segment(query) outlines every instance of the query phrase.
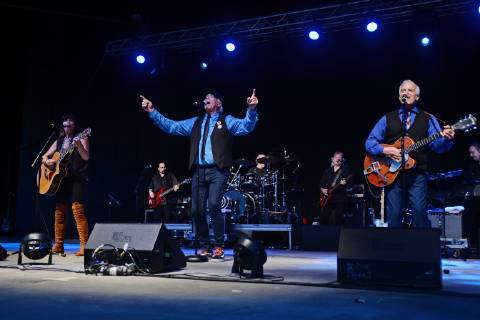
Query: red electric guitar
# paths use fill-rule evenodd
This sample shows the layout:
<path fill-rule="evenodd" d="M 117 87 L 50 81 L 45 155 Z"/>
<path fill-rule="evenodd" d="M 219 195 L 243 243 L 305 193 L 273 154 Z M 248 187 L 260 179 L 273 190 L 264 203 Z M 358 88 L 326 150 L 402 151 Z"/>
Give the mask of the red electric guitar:
<path fill-rule="evenodd" d="M 344 178 L 340 179 L 339 180 L 339 181 L 335 182 L 333 186 L 332 187 L 328 189 L 328 191 L 326 195 L 322 193 L 320 195 L 320 200 L 319 202 L 320 208 L 324 208 L 328 203 L 331 200 L 333 192 L 342 184 L 339 182 L 344 179 L 347 180 L 348 180 L 353 176 L 351 175 L 348 176 Z"/>
<path fill-rule="evenodd" d="M 174 190 L 174 187 L 167 189 L 166 188 L 162 188 L 158 191 L 154 193 L 154 198 L 149 195 L 148 200 L 148 205 L 150 209 L 153 209 L 166 202 L 165 196 L 170 193 Z M 184 184 L 190 183 L 192 178 L 188 178 L 184 180 L 179 184 L 178 185 L 179 187 Z"/>

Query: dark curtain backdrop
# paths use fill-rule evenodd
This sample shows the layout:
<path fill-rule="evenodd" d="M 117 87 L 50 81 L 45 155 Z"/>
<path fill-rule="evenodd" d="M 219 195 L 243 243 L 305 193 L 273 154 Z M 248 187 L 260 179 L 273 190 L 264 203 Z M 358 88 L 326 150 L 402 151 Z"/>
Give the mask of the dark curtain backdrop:
<path fill-rule="evenodd" d="M 235 139 L 234 152 L 236 158 L 253 158 L 257 152 L 274 153 L 284 148 L 302 162 L 300 183 L 305 190 L 303 214 L 311 216 L 318 191 L 317 182 L 335 150 L 342 150 L 354 172 L 357 184 L 364 182 L 361 169 L 364 155 L 364 141 L 376 121 L 387 112 L 397 107 L 398 87 L 402 79 L 412 79 L 421 86 L 421 107 L 451 123 L 469 112 L 478 112 L 478 79 L 480 44 L 478 17 L 463 16 L 439 19 L 431 28 L 431 46 L 424 48 L 419 45 L 420 24 L 411 23 L 381 26 L 379 33 L 368 34 L 362 29 L 320 35 L 320 40 L 275 38 L 269 43 L 247 45 L 239 39 L 236 50 L 232 55 L 223 50 L 223 41 L 210 41 L 199 54 L 156 49 L 143 51 L 148 61 L 142 66 L 134 62 L 135 54 L 102 58 L 106 41 L 121 37 L 123 30 L 113 25 L 73 21 L 67 18 L 53 17 L 33 23 L 27 31 L 28 39 L 21 130 L 16 223 L 18 236 L 42 228 L 34 209 L 35 171 L 29 166 L 49 133 L 48 123 L 56 121 L 66 110 L 78 114 L 82 127 L 92 127 L 89 190 L 87 204 L 87 214 L 91 223 L 108 218 L 107 194 L 111 194 L 121 202 L 121 206 L 112 208 L 112 218 L 139 219 L 142 212 L 136 212 L 135 189 L 145 165 L 165 160 L 169 168 L 181 179 L 188 176 L 188 138 L 168 136 L 153 125 L 139 105 L 138 95 L 142 94 L 151 99 L 157 108 L 168 117 L 177 120 L 195 116 L 196 111 L 191 102 L 201 99 L 205 89 L 214 88 L 222 92 L 225 97 L 224 107 L 227 114 L 243 117 L 246 110 L 246 100 L 253 88 L 257 88 L 259 121 L 253 134 Z M 467 135 L 459 134 L 454 149 L 442 156 L 431 156 L 430 171 L 443 171 L 462 168 L 468 159 L 466 145 L 477 133 Z M 40 196 L 38 207 L 47 218 L 48 227 L 53 228 L 53 201 Z M 201 59 L 209 59 L 209 69 L 202 72 L 199 67 Z"/>

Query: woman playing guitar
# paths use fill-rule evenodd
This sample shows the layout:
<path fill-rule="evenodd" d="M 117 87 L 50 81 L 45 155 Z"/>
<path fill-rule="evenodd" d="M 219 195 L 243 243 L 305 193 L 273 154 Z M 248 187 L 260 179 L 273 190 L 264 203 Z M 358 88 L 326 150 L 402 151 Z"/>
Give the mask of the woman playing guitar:
<path fill-rule="evenodd" d="M 42 157 L 42 165 L 52 170 L 58 165 L 54 155 L 70 148 L 73 143 L 74 147 L 73 151 L 67 158 L 62 161 L 67 161 L 67 167 L 66 174 L 63 178 L 55 194 L 56 203 L 55 208 L 55 244 L 52 250 L 55 253 L 64 254 L 64 241 L 66 225 L 65 217 L 67 210 L 67 202 L 71 199 L 71 207 L 78 231 L 80 244 L 80 250 L 74 254 L 80 256 L 84 256 L 84 249 L 88 239 L 88 224 L 84 210 L 84 193 L 88 179 L 87 172 L 87 168 L 89 157 L 89 146 L 88 135 L 76 136 L 79 132 L 77 119 L 73 114 L 69 113 L 61 117 L 61 126 L 59 137 Z"/>

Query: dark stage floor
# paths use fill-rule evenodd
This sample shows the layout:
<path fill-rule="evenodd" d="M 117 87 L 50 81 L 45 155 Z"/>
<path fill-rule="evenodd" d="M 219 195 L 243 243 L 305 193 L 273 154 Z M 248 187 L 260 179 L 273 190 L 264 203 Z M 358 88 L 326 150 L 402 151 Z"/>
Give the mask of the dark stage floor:
<path fill-rule="evenodd" d="M 389 288 L 385 289 L 343 288 L 336 283 L 336 253 L 277 250 L 268 250 L 268 260 L 265 266 L 265 274 L 274 277 L 283 277 L 284 281 L 270 281 L 266 283 L 231 282 L 236 279 L 230 273 L 232 262 L 232 252 L 228 250 L 225 261 L 213 261 L 206 263 L 188 264 L 186 269 L 165 274 L 160 277 L 112 277 L 87 275 L 83 274 L 83 258 L 69 254 L 65 257 L 54 256 L 54 265 L 30 265 L 20 269 L 16 268 L 16 256 L 11 256 L 0 263 L 0 271 L 0 304 L 4 319 L 40 319 L 66 316 L 70 319 L 81 319 L 94 316 L 104 319 L 131 319 L 138 316 L 163 319 L 200 319 L 223 315 L 231 319 L 242 319 L 247 317 L 251 319 L 293 318 L 310 319 L 378 319 L 387 317 L 391 319 L 415 318 L 422 319 L 480 319 L 480 260 L 442 260 L 443 268 L 451 272 L 443 275 L 444 288 L 438 291 L 412 290 Z M 17 243 L 2 243 L 10 252 L 19 248 Z M 79 245 L 67 245 L 67 253 L 73 253 Z M 164 278 L 169 275 L 182 278 Z M 184 253 L 192 253 L 187 248 Z"/>

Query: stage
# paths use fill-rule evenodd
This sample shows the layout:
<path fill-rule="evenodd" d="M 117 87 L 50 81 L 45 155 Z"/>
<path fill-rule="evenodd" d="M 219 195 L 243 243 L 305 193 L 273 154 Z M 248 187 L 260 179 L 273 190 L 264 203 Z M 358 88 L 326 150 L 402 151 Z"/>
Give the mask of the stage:
<path fill-rule="evenodd" d="M 371 319 L 376 318 L 403 319 L 407 314 L 410 318 L 461 319 L 478 319 L 480 315 L 478 304 L 480 300 L 480 260 L 468 260 L 442 259 L 443 276 L 443 290 L 426 290 L 403 288 L 376 288 L 345 287 L 336 282 L 336 253 L 281 250 L 267 250 L 268 259 L 264 267 L 266 278 L 261 280 L 240 280 L 229 272 L 233 263 L 232 250 L 226 250 L 225 261 L 212 261 L 205 263 L 189 263 L 185 269 L 151 276 L 96 276 L 83 274 L 83 257 L 75 257 L 72 253 L 78 249 L 78 245 L 68 244 L 66 257 L 53 256 L 53 265 L 39 264 L 48 260 L 30 261 L 36 264 L 17 266 L 17 256 L 13 255 L 0 262 L 1 306 L 5 314 L 15 314 L 17 319 L 31 318 L 33 313 L 37 319 L 67 316 L 70 320 L 95 316 L 101 318 L 130 319 L 141 316 L 169 319 L 199 319 L 214 316 L 224 316 L 230 319 L 242 319 L 246 317 L 257 319 L 286 318 L 316 319 L 321 318 L 348 319 Z M 18 243 L 1 243 L 10 252 L 18 249 Z M 183 248 L 184 254 L 191 254 L 193 250 Z M 23 263 L 30 262 L 25 257 Z"/>

